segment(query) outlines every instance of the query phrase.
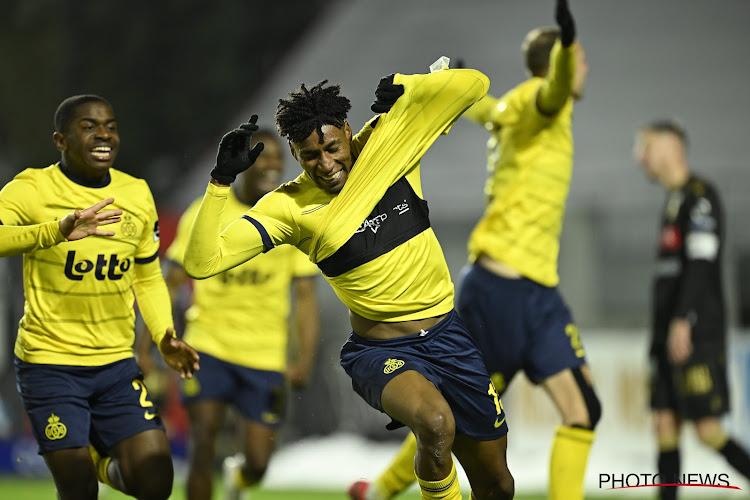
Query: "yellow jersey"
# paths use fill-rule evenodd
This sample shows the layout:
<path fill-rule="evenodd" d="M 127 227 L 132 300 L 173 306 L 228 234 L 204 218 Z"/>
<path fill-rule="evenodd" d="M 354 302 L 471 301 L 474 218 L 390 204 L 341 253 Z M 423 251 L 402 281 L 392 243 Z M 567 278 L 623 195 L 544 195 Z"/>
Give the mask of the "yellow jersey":
<path fill-rule="evenodd" d="M 185 258 L 187 273 L 197 276 L 208 276 L 249 259 L 280 244 L 290 244 L 305 252 L 320 267 L 339 298 L 352 311 L 372 321 L 393 322 L 421 319 L 443 315 L 453 308 L 454 290 L 442 250 L 428 220 L 426 203 L 422 198 L 419 159 L 436 138 L 447 131 L 462 112 L 486 93 L 489 83 L 487 77 L 475 70 L 447 70 L 427 75 L 396 75 L 393 82 L 404 84 L 405 91 L 388 114 L 381 115 L 374 131 L 366 128 L 353 139 L 352 150 L 356 159 L 342 192 L 336 195 L 321 190 L 306 173 L 263 197 L 243 218 L 231 224 L 222 232 L 213 221 L 219 218 L 230 189 L 209 184 L 193 228 Z M 371 131 L 370 139 L 362 140 Z"/>
<path fill-rule="evenodd" d="M 197 350 L 232 363 L 260 370 L 284 371 L 286 367 L 292 280 L 296 278 L 310 278 L 319 275 L 318 268 L 308 260 L 306 255 L 290 245 L 282 245 L 238 266 L 207 279 L 194 281 L 192 305 L 186 313 L 185 341 Z M 176 235 L 166 254 L 167 258 L 182 265 L 187 239 L 201 201 L 197 199 L 180 218 Z M 234 191 L 230 190 L 220 223 L 222 229 L 243 215 L 250 207 L 235 196 Z"/>
<path fill-rule="evenodd" d="M 482 253 L 509 266 L 524 276 L 545 286 L 552 287 L 559 283 L 557 263 L 566 200 L 572 175 L 573 161 L 573 140 L 571 128 L 573 101 L 570 97 L 556 114 L 549 116 L 540 113 L 536 103 L 537 94 L 545 82 L 544 78 L 535 77 L 523 82 L 499 99 L 488 94 L 462 116 L 485 126 L 491 134 L 487 144 L 487 167 L 489 175 L 485 188 L 486 202 L 485 212 L 470 236 L 468 247 L 470 260 L 474 262 Z"/>
<path fill-rule="evenodd" d="M 6 257 L 52 246 L 66 240 L 59 228 L 59 223 L 55 221 L 45 223 L 32 225 L 28 226 L 8 226 L 0 225 L 0 257 Z"/>
<path fill-rule="evenodd" d="M 77 208 L 89 206 L 107 197 L 114 197 L 115 201 L 111 208 L 124 210 L 120 222 L 107 227 L 116 233 L 111 237 L 91 237 L 25 253 L 23 259 L 23 275 L 25 295 L 24 314 L 20 322 L 14 352 L 21 360 L 32 363 L 90 366 L 99 366 L 133 356 L 135 314 L 134 309 L 134 291 L 144 299 L 144 318 L 158 343 L 173 322 L 165 285 L 159 269 L 158 254 L 159 247 L 158 218 L 152 195 L 145 181 L 111 168 L 102 186 L 89 187 L 72 180 L 57 162 L 43 169 L 27 169 L 20 173 L 0 191 L 0 221 L 6 225 L 31 225 L 61 218 Z"/>

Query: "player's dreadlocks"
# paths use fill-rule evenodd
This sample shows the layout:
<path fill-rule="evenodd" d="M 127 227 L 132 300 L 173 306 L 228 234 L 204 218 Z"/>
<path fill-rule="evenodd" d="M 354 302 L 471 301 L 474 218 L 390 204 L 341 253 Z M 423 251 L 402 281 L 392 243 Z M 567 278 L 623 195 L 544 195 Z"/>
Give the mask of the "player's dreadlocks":
<path fill-rule="evenodd" d="M 324 80 L 308 90 L 303 82 L 298 91 L 290 92 L 288 99 L 279 99 L 276 115 L 276 123 L 279 134 L 292 142 L 300 142 L 305 140 L 315 129 L 318 133 L 322 144 L 323 138 L 322 125 L 331 125 L 341 128 L 344 124 L 351 106 L 349 99 L 340 94 L 340 85 L 323 86 L 329 81 Z"/>

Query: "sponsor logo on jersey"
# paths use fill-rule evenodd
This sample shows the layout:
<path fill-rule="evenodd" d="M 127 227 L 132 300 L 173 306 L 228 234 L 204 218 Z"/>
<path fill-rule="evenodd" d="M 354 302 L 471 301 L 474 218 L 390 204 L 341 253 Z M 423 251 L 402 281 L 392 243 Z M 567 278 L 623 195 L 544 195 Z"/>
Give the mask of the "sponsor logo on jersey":
<path fill-rule="evenodd" d="M 373 233 L 377 233 L 377 232 L 380 227 L 385 221 L 387 219 L 388 215 L 384 213 L 376 216 L 371 219 L 366 219 L 359 227 L 354 233 L 357 234 L 363 232 L 369 228 Z"/>
<path fill-rule="evenodd" d="M 61 422 L 59 417 L 52 413 L 48 419 L 48 424 L 45 428 L 45 436 L 50 440 L 57 440 L 61 439 L 65 437 L 67 433 L 67 429 L 65 424 Z"/>
<path fill-rule="evenodd" d="M 407 202 L 407 200 L 403 200 L 403 203 L 398 204 L 391 210 L 398 211 L 398 215 L 402 215 L 407 212 L 409 211 L 409 206 Z"/>
<path fill-rule="evenodd" d="M 72 280 L 78 281 L 82 280 L 84 275 L 93 271 L 95 279 L 100 280 L 120 280 L 124 274 L 128 271 L 131 266 L 131 260 L 127 258 L 123 260 L 119 260 L 117 254 L 112 254 L 108 257 L 102 254 L 97 255 L 96 262 L 85 259 L 76 260 L 76 251 L 70 250 L 67 255 L 64 271 L 66 277 Z"/>

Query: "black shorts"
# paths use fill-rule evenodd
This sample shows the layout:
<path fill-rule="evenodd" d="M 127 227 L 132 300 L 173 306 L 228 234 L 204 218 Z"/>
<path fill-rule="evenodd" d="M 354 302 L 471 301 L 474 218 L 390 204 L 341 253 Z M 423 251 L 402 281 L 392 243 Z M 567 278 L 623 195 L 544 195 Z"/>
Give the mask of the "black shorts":
<path fill-rule="evenodd" d="M 729 394 L 726 370 L 726 358 L 724 353 L 716 353 L 696 359 L 692 358 L 682 365 L 676 366 L 670 364 L 665 350 L 654 350 L 651 355 L 650 382 L 650 405 L 653 410 L 670 409 L 683 418 L 689 420 L 696 420 L 707 417 L 717 417 L 729 412 Z"/>

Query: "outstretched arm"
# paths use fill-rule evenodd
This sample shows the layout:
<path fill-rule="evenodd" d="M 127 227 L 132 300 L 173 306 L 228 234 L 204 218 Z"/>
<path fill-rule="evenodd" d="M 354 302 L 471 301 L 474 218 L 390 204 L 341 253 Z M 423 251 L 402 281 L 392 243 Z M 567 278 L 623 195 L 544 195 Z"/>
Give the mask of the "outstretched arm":
<path fill-rule="evenodd" d="M 546 79 L 537 96 L 537 106 L 540 112 L 546 115 L 554 115 L 563 107 L 571 94 L 575 69 L 574 45 L 576 38 L 576 32 L 575 23 L 566 0 L 556 0 L 556 20 L 560 29 L 559 41 L 555 44 L 550 55 L 549 67 Z"/>
<path fill-rule="evenodd" d="M 53 221 L 46 223 L 24 226 L 0 226 L 0 258 L 50 247 L 67 240 L 71 241 L 81 239 L 91 235 L 104 236 L 113 236 L 115 232 L 102 230 L 100 226 L 116 223 L 120 221 L 121 210 L 101 210 L 115 201 L 112 197 L 83 210 L 78 210 L 69 214 L 59 221 Z"/>
<path fill-rule="evenodd" d="M 204 279 L 237 266 L 263 252 L 265 248 L 263 238 L 249 219 L 241 219 L 230 224 L 223 232 L 217 223 L 221 218 L 231 184 L 238 174 L 251 167 L 264 148 L 264 144 L 260 142 L 250 149 L 252 134 L 258 130 L 257 115 L 253 115 L 248 121 L 223 136 L 218 148 L 216 164 L 211 173 L 212 178 L 191 229 L 184 257 L 183 267 L 188 276 L 197 279 Z"/>

